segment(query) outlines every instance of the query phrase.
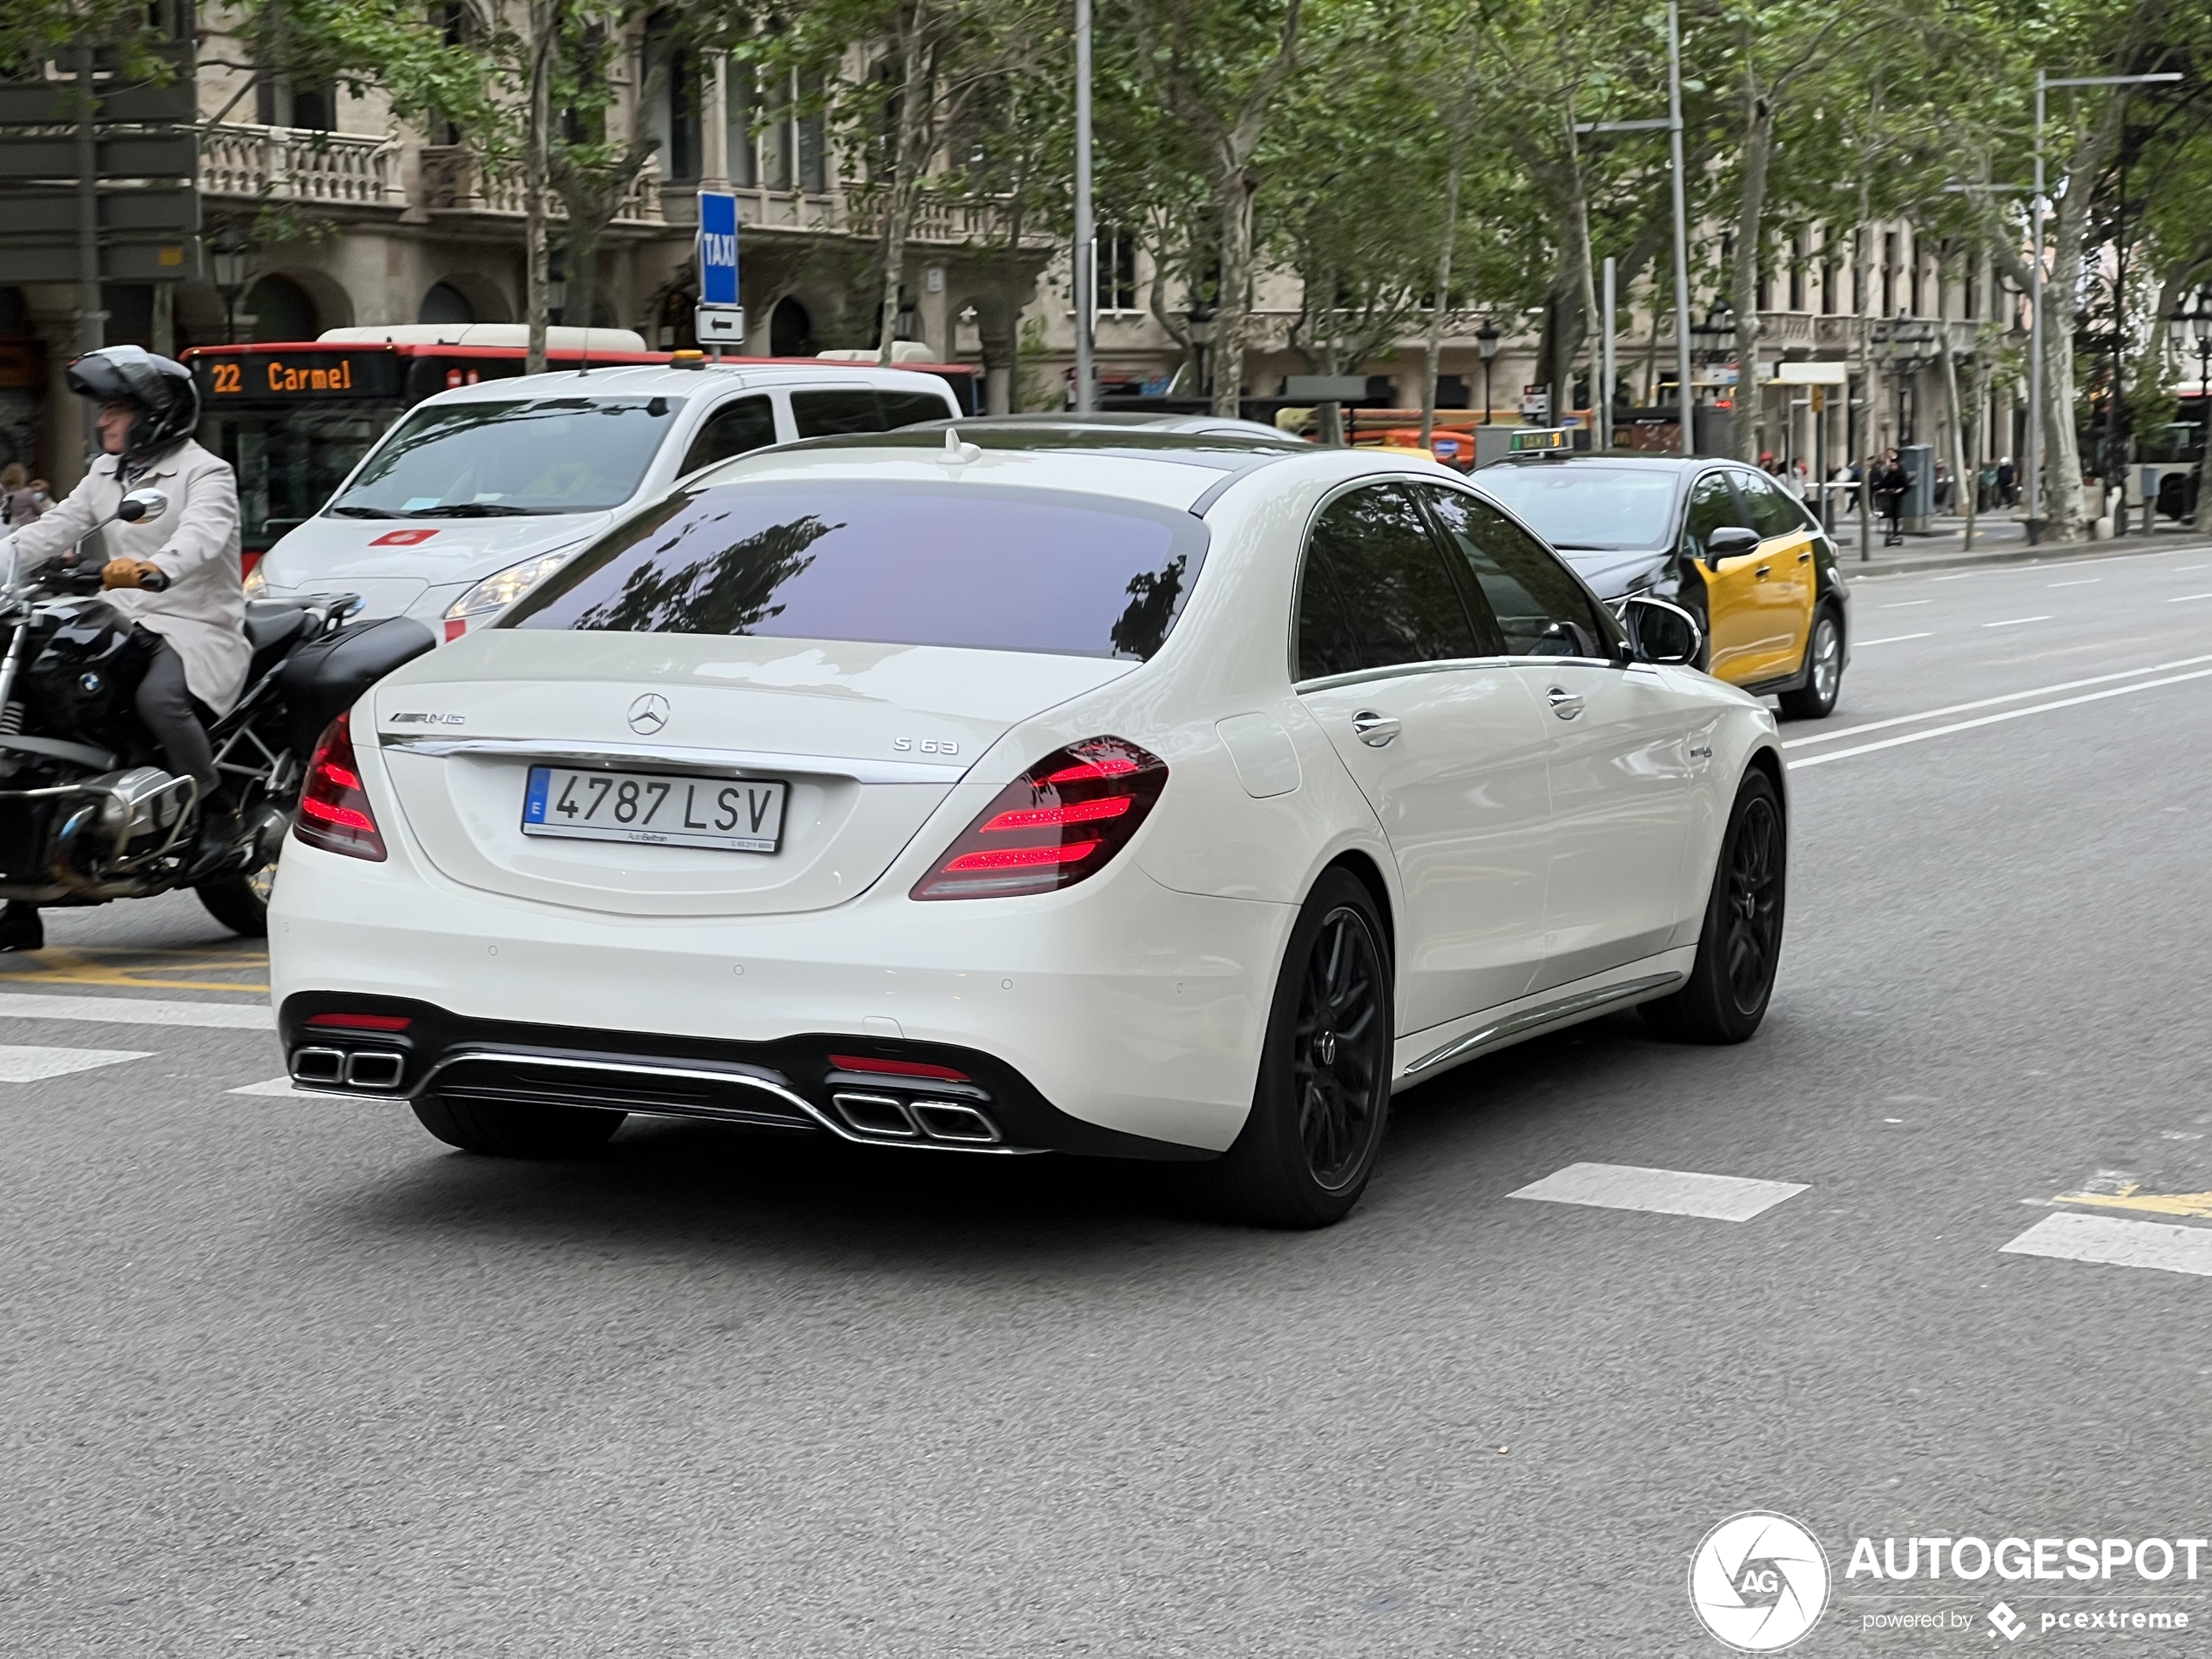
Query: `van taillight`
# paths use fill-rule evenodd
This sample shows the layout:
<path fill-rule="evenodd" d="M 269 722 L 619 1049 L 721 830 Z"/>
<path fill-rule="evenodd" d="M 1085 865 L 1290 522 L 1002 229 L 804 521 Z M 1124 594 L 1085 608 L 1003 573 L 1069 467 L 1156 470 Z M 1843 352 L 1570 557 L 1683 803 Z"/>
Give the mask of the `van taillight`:
<path fill-rule="evenodd" d="M 388 854 L 361 779 L 349 729 L 349 713 L 341 713 L 323 732 L 307 767 L 293 826 L 293 833 L 305 843 L 333 853 L 381 862 Z"/>
<path fill-rule="evenodd" d="M 1169 770 L 1160 759 L 1123 738 L 1099 736 L 1049 753 L 1004 788 L 964 830 L 934 868 L 911 891 L 915 900 L 968 899 L 1048 892 L 1078 882 L 1105 866 L 1133 836 L 1163 790 Z"/>

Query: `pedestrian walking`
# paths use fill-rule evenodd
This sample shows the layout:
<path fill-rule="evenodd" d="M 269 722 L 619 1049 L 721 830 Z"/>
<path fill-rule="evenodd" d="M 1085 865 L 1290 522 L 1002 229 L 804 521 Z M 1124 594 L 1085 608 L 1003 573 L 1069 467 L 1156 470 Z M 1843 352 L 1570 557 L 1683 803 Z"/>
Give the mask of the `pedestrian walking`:
<path fill-rule="evenodd" d="M 1996 488 L 1998 505 L 2008 507 L 2017 505 L 2016 473 L 2011 456 L 2001 457 L 1996 469 Z"/>
<path fill-rule="evenodd" d="M 15 529 L 34 523 L 52 503 L 44 492 L 44 481 L 31 481 L 24 464 L 13 462 L 0 470 L 0 529 Z"/>
<path fill-rule="evenodd" d="M 1910 482 L 1895 450 L 1890 450 L 1878 462 L 1871 482 L 1878 508 L 1885 521 L 1884 547 L 1903 545 L 1901 518 Z"/>

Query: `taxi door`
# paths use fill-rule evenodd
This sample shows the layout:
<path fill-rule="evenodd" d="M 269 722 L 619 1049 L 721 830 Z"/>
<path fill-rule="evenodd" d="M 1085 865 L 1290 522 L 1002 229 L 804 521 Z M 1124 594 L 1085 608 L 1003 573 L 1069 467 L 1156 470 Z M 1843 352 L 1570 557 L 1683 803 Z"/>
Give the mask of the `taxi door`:
<path fill-rule="evenodd" d="M 1716 530 L 1742 524 L 1745 515 L 1724 469 L 1716 468 L 1700 475 L 1692 485 L 1686 509 L 1683 540 L 1683 558 L 1694 563 L 1703 584 L 1706 603 L 1708 672 L 1727 682 L 1742 685 L 1765 677 L 1768 624 L 1760 615 L 1764 597 L 1755 570 L 1762 563 L 1756 552 L 1710 565 L 1705 561 L 1708 540 Z"/>
<path fill-rule="evenodd" d="M 1733 469 L 1733 477 L 1747 511 L 1744 521 L 1763 538 L 1751 561 L 1755 595 L 1763 620 L 1762 667 L 1754 678 L 1765 679 L 1796 673 L 1802 665 L 1810 635 L 1815 600 L 1815 536 L 1806 516 L 1767 475 L 1748 469 Z"/>

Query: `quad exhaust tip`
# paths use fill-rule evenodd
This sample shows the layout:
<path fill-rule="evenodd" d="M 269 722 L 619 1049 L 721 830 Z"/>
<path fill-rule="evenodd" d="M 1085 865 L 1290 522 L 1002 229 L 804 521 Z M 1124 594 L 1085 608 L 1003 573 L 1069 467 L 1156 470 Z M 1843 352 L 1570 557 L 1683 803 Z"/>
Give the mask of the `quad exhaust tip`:
<path fill-rule="evenodd" d="M 319 1086 L 348 1088 L 382 1092 L 397 1089 L 404 1073 L 404 1056 L 391 1050 L 347 1051 L 332 1048 L 306 1047 L 293 1052 L 290 1071 L 295 1082 Z"/>
<path fill-rule="evenodd" d="M 904 1101 L 890 1096 L 838 1091 L 830 1098 L 840 1121 L 855 1135 L 867 1140 L 913 1143 L 925 1141 L 943 1144 L 996 1145 L 1004 1139 L 995 1123 L 981 1110 L 966 1104 L 938 1100 Z"/>

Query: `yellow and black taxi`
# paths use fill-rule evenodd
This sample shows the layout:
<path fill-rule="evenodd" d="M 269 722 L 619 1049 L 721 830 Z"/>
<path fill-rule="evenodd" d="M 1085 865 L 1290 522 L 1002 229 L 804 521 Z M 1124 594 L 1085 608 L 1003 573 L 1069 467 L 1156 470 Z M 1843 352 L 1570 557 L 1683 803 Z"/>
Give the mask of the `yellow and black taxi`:
<path fill-rule="evenodd" d="M 1641 592 L 1673 602 L 1695 613 L 1706 631 L 1706 671 L 1756 695 L 1777 695 L 1784 715 L 1822 718 L 1835 708 L 1850 651 L 1849 598 L 1835 544 L 1809 510 L 1756 467 L 1720 459 L 1649 455 L 1550 454 L 1514 457 L 1475 472 L 1471 482 L 1542 535 L 1608 604 Z"/>

